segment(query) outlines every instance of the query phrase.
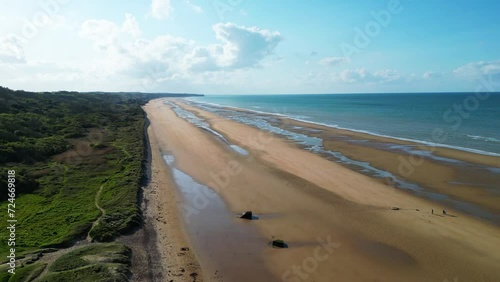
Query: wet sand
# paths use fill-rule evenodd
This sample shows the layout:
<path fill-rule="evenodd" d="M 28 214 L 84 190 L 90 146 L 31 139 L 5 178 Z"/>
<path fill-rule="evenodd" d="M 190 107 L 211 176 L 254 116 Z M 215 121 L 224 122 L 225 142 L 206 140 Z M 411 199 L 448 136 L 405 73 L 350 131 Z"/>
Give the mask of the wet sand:
<path fill-rule="evenodd" d="M 287 119 L 280 119 L 280 126 L 287 128 L 297 126 L 317 129 L 321 132 L 308 134 L 325 140 L 323 144 L 326 149 L 337 151 L 352 159 L 368 162 L 379 168 L 424 187 L 429 191 L 434 192 L 477 205 L 496 215 L 500 214 L 500 173 L 492 173 L 485 168 L 500 168 L 500 157 L 477 154 L 448 148 L 422 145 L 407 141 L 375 136 L 363 133 L 344 130 Z M 448 162 L 436 160 L 426 156 L 422 156 L 403 150 L 398 151 L 388 148 L 395 145 L 403 145 L 406 150 L 410 149 L 414 151 L 434 153 L 435 155 L 444 159 L 449 159 Z M 500 226 L 500 216 L 498 216 L 493 221 Z M 361 140 L 366 142 L 356 142 Z"/>
<path fill-rule="evenodd" d="M 177 167 L 197 181 L 214 189 L 221 196 L 230 212 L 235 214 L 247 210 L 252 210 L 260 216 L 260 220 L 250 222 L 256 227 L 262 238 L 277 238 L 285 240 L 289 245 L 288 249 L 264 248 L 260 251 L 234 257 L 242 262 L 256 258 L 265 262 L 261 269 L 255 267 L 252 273 L 245 269 L 235 269 L 229 276 L 242 278 L 236 281 L 440 281 L 457 279 L 461 281 L 498 281 L 500 277 L 497 267 L 500 262 L 500 236 L 499 228 L 450 209 L 447 216 L 429 213 L 431 209 L 440 210 L 440 205 L 394 188 L 302 149 L 286 140 L 260 131 L 254 128 L 218 117 L 210 113 L 178 103 L 209 121 L 212 127 L 233 143 L 251 152 L 248 156 L 239 155 L 214 136 L 180 118 L 160 100 L 155 100 L 144 106 L 158 141 L 159 150 L 171 153 L 175 158 Z M 205 281 L 219 281 L 210 270 L 203 268 Z M 273 280 L 260 280 L 258 274 L 262 272 L 269 272 L 274 276 Z M 218 240 L 210 241 L 224 249 L 226 239 L 222 234 Z M 251 242 L 242 240 L 241 244 L 266 243 L 262 239 L 250 238 Z M 197 246 L 196 253 L 204 253 L 203 246 Z M 396 205 L 400 210 L 389 210 Z M 166 189 L 175 190 L 170 185 Z"/>
<path fill-rule="evenodd" d="M 166 154 L 164 158 L 169 166 L 175 183 L 182 197 L 181 214 L 184 220 L 184 224 L 195 250 L 204 250 L 197 253 L 205 273 L 209 275 L 208 281 L 255 281 L 258 277 L 258 281 L 273 281 L 273 276 L 268 272 L 260 255 L 266 246 L 266 238 L 262 238 L 255 226 L 246 220 L 239 219 L 237 214 L 229 212 L 225 203 L 215 191 L 204 185 L 199 183 L 187 174 L 176 168 L 174 156 Z M 259 273 L 255 276 L 255 269 L 260 269 Z M 249 280 L 242 278 L 245 272 Z"/>

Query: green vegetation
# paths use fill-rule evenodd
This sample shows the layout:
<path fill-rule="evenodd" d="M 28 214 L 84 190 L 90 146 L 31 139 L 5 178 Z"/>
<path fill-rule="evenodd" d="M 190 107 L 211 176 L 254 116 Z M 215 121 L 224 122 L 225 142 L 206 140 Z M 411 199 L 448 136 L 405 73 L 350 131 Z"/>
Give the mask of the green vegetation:
<path fill-rule="evenodd" d="M 46 247 L 62 247 L 79 238 L 85 237 L 94 222 L 102 213 L 95 207 L 95 196 L 101 185 L 104 185 L 100 205 L 108 211 L 92 234 L 96 240 L 108 240 L 131 228 L 141 220 L 137 203 L 137 195 L 141 178 L 141 164 L 144 158 L 143 129 L 144 119 L 140 100 L 129 95 L 60 93 L 38 93 L 18 92 L 2 89 L 0 96 L 7 103 L 2 103 L 0 115 L 0 170 L 2 174 L 2 198 L 6 199 L 6 182 L 7 170 L 16 169 L 16 218 L 18 222 L 16 249 L 18 256 L 21 252 Z M 7 253 L 6 230 L 2 228 L 1 234 L 0 251 Z M 6 210 L 6 201 L 2 205 L 2 210 Z"/>
<path fill-rule="evenodd" d="M 137 202 L 140 184 L 143 178 L 144 150 L 144 114 L 140 106 L 151 99 L 161 97 L 157 94 L 123 93 L 91 93 L 59 92 L 36 93 L 11 90 L 0 86 L 0 210 L 7 211 L 7 170 L 16 170 L 16 254 L 18 259 L 29 252 L 52 247 L 59 248 L 68 246 L 77 240 L 85 238 L 88 234 L 96 241 L 108 241 L 138 225 L 141 220 L 139 207 Z M 7 228 L 0 228 L 0 251 L 5 263 L 9 247 L 7 243 L 8 233 Z M 105 266 L 89 265 L 89 270 L 99 276 L 107 271 Z M 79 277 L 81 270 L 75 270 L 70 276 L 55 275 L 59 277 Z M 7 214 L 2 212 L 0 218 L 5 223 Z M 67 279 L 53 281 L 84 281 L 79 279 Z M 95 202 L 104 210 L 103 216 Z"/>
<path fill-rule="evenodd" d="M 33 263 L 35 264 L 30 264 L 16 270 L 16 274 L 9 279 L 11 280 L 6 280 L 4 281 L 15 282 L 20 282 L 31 281 L 42 273 L 46 267 L 46 263 Z"/>
<path fill-rule="evenodd" d="M 6 265 L 4 265 L 0 267 L 0 282 L 8 282 L 11 277 L 13 277 L 12 275 L 7 272 L 8 268 Z"/>
<path fill-rule="evenodd" d="M 92 244 L 88 246 L 82 247 L 63 255 L 52 264 L 49 269 L 52 272 L 60 272 L 80 268 L 94 264 L 98 262 L 114 263 L 129 264 L 131 252 L 129 248 L 122 244 L 118 243 L 100 243 L 98 244 Z"/>
<path fill-rule="evenodd" d="M 110 263 L 105 265 L 99 264 L 94 264 L 90 266 L 83 268 L 67 271 L 59 273 L 50 274 L 43 277 L 39 282 L 66 282 L 71 281 L 92 282 L 96 281 L 103 282 L 122 282 L 129 281 L 128 276 L 129 269 L 122 264 L 114 264 Z"/>
<path fill-rule="evenodd" d="M 131 252 L 129 248 L 122 244 L 118 243 L 110 243 L 106 244 L 92 244 L 89 246 L 82 247 L 61 256 L 49 267 L 49 272 L 38 281 L 48 281 L 52 282 L 61 281 L 115 281 L 128 281 Z"/>

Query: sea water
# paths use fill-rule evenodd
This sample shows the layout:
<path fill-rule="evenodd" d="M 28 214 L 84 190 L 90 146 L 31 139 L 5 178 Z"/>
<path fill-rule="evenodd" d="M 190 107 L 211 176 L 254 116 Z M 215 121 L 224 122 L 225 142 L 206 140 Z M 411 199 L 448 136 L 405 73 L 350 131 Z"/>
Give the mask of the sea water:
<path fill-rule="evenodd" d="M 500 156 L 500 93 L 392 93 L 390 94 L 320 94 L 282 95 L 207 95 L 203 97 L 188 98 L 193 101 L 240 108 L 255 111 L 282 115 L 291 118 L 346 129 L 384 136 L 453 148 L 488 155 Z M 443 132 L 447 137 L 436 139 L 435 131 Z"/>

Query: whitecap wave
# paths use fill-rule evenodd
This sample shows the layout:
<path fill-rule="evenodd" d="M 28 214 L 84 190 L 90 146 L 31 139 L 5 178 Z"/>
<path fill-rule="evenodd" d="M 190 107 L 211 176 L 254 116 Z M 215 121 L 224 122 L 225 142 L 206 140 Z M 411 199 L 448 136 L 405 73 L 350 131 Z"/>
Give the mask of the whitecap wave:
<path fill-rule="evenodd" d="M 500 139 L 495 138 L 491 137 L 487 137 L 476 135 L 467 135 L 467 137 L 471 138 L 471 139 L 483 141 L 487 142 L 500 143 Z"/>

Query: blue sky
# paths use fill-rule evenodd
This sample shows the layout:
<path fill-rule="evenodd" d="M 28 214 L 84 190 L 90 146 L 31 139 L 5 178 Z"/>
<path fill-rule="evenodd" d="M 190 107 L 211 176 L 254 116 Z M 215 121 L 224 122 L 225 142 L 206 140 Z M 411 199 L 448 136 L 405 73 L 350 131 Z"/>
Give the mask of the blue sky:
<path fill-rule="evenodd" d="M 500 1 L 452 1 L 370 0 L 348 1 L 206 0 L 135 0 L 131 1 L 63 0 L 15 1 L 0 0 L 0 84 L 11 88 L 39 91 L 44 90 L 176 92 L 191 92 L 213 94 L 408 92 L 475 91 L 481 78 L 490 80 L 500 75 Z"/>

